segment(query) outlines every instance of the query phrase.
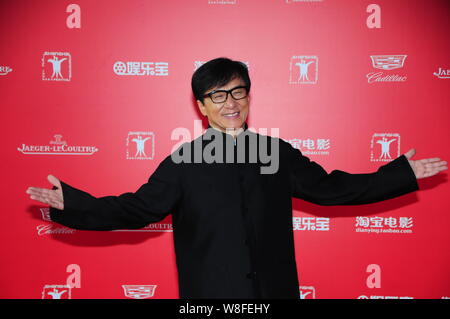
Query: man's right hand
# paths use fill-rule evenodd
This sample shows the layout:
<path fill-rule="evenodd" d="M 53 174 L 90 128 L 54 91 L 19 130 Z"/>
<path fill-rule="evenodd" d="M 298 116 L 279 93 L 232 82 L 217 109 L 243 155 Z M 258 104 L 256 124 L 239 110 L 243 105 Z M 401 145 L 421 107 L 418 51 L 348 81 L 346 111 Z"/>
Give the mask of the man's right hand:
<path fill-rule="evenodd" d="M 52 175 L 48 175 L 47 179 L 50 183 L 56 187 L 56 189 L 48 189 L 36 187 L 29 187 L 26 191 L 27 194 L 29 194 L 31 199 L 36 200 L 49 205 L 54 208 L 62 210 L 64 209 L 64 202 L 61 184 L 58 178 Z"/>

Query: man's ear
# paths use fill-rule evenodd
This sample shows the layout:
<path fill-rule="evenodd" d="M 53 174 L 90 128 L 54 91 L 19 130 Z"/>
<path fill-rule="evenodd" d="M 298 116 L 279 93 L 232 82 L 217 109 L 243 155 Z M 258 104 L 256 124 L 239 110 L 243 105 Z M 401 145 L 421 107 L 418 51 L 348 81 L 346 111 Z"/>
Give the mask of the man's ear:
<path fill-rule="evenodd" d="M 207 116 L 206 109 L 206 107 L 202 101 L 198 100 L 196 100 L 198 106 L 201 113 L 205 116 Z"/>

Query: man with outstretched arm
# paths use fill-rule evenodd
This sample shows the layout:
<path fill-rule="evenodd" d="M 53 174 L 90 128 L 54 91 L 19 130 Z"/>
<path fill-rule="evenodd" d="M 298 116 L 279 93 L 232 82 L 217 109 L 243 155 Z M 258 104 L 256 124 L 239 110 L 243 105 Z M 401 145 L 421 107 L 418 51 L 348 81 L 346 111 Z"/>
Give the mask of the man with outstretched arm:
<path fill-rule="evenodd" d="M 35 200 L 50 205 L 50 214 L 53 221 L 75 229 L 94 230 L 136 229 L 161 220 L 170 213 L 172 217 L 174 242 L 179 283 L 180 298 L 272 298 L 299 299 L 299 288 L 295 257 L 292 217 L 292 196 L 321 205 L 355 205 L 372 203 L 400 196 L 418 190 L 417 179 L 430 177 L 447 168 L 447 163 L 436 157 L 413 161 L 415 150 L 411 150 L 372 173 L 352 174 L 337 169 L 329 173 L 282 139 L 255 133 L 248 129 L 246 121 L 249 110 L 250 79 L 245 64 L 220 57 L 206 63 L 192 75 L 192 88 L 200 112 L 208 118 L 209 126 L 203 135 L 182 145 L 162 161 L 145 184 L 136 191 L 114 196 L 95 197 L 64 182 L 52 175 L 47 176 L 54 189 L 29 187 L 26 192 Z M 269 154 L 270 163 L 260 157 L 261 154 Z M 269 163 L 275 169 L 263 171 Z"/>

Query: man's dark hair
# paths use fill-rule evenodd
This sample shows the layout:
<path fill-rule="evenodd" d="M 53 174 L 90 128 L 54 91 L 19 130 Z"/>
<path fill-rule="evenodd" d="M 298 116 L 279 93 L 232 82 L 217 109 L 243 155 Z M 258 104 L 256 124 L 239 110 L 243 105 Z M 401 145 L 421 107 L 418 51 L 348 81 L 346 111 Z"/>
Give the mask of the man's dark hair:
<path fill-rule="evenodd" d="M 209 90 L 215 87 L 220 87 L 225 85 L 234 79 L 238 78 L 242 79 L 249 92 L 250 90 L 251 82 L 249 76 L 247 66 L 242 62 L 238 61 L 234 61 L 230 59 L 221 57 L 208 61 L 197 69 L 193 74 L 191 84 L 193 92 L 195 98 L 203 103 L 204 99 L 203 95 Z"/>

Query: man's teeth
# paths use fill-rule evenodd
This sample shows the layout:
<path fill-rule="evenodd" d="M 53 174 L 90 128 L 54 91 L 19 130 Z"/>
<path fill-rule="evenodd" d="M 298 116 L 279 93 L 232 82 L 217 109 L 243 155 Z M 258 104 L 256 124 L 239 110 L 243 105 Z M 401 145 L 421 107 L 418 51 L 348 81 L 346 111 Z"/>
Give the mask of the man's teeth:
<path fill-rule="evenodd" d="M 223 115 L 226 116 L 231 117 L 236 115 L 240 113 L 238 112 L 234 112 L 236 113 L 227 114 Z"/>

